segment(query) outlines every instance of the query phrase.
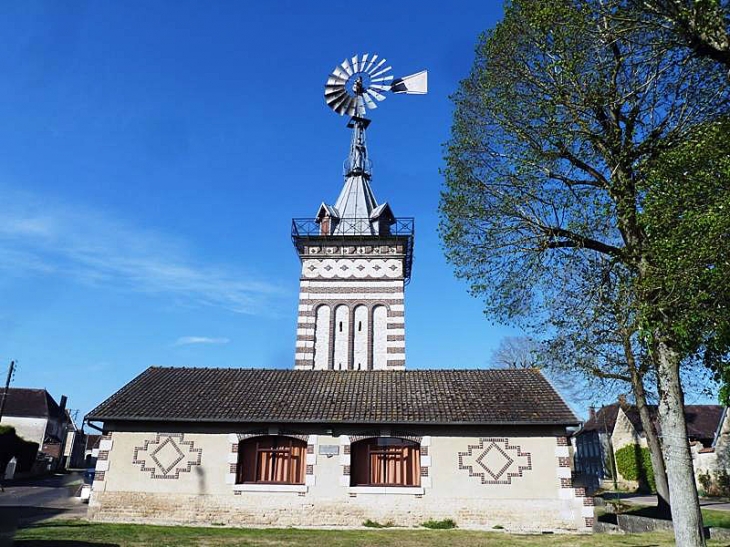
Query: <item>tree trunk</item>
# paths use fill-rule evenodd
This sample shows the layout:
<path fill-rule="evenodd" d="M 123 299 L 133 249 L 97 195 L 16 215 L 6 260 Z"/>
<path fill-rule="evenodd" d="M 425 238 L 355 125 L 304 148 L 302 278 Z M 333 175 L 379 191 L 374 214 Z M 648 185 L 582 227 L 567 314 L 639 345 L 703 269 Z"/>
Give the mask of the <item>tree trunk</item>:
<path fill-rule="evenodd" d="M 631 334 L 624 329 L 622 336 L 625 355 L 630 374 L 632 388 L 641 423 L 645 433 L 649 450 L 654 475 L 657 497 L 657 512 L 659 516 L 670 518 L 670 495 L 663 455 L 655 425 L 651 418 L 647 404 L 643 380 L 643 374 L 639 373 L 632 345 Z"/>
<path fill-rule="evenodd" d="M 679 375 L 679 355 L 661 338 L 655 345 L 654 350 L 658 372 L 659 396 L 659 422 L 661 427 L 664 453 L 671 497 L 671 508 L 676 544 L 681 547 L 705 547 L 705 542 L 702 521 L 685 421 L 683 393 Z"/>
<path fill-rule="evenodd" d="M 646 437 L 650 455 L 654 476 L 657 498 L 657 515 L 663 517 L 670 517 L 670 494 L 662 450 L 654 422 L 651 419 L 646 400 L 646 395 L 644 389 L 643 382 L 637 373 L 635 378 L 632 370 L 632 385 L 636 402 L 637 408 Z"/>

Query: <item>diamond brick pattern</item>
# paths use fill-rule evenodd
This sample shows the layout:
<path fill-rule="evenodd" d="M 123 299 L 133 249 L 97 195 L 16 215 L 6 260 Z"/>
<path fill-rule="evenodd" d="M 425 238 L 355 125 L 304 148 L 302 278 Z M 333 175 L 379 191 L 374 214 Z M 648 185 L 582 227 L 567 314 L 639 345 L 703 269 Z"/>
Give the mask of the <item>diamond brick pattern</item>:
<path fill-rule="evenodd" d="M 150 472 L 151 478 L 156 479 L 178 479 L 181 473 L 190 472 L 192 467 L 201 464 L 202 449 L 194 447 L 194 441 L 184 441 L 184 434 L 157 434 L 153 440 L 145 440 L 142 446 L 135 447 L 133 457 L 133 464 L 140 466 L 140 470 L 144 472 Z"/>
<path fill-rule="evenodd" d="M 520 446 L 509 444 L 509 438 L 481 438 L 478 444 L 468 446 L 466 451 L 458 453 L 459 469 L 468 471 L 470 477 L 478 477 L 482 484 L 512 484 L 512 479 L 522 477 L 524 472 L 532 470 L 531 454 L 527 452 L 522 452 Z"/>

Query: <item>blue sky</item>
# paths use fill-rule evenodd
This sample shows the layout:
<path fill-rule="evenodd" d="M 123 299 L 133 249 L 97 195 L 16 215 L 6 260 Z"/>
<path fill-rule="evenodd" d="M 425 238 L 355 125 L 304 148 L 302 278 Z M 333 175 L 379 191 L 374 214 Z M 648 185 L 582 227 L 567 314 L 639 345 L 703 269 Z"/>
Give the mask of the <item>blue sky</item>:
<path fill-rule="evenodd" d="M 490 355 L 502 337 L 516 332 L 490 323 L 445 262 L 437 233 L 443 143 L 447 140 L 451 119 L 449 96 L 471 67 L 475 39 L 501 17 L 500 1 L 420 2 L 361 4 L 350 14 L 330 2 L 17 2 L 0 4 L 0 120 L 0 366 L 15 358 L 20 363 L 14 386 L 45 387 L 57 398 L 67 393 L 70 406 L 83 414 L 150 365 L 293 367 L 299 264 L 289 238 L 291 217 L 314 215 L 321 200 L 334 201 L 342 185 L 341 168 L 350 141 L 345 121 L 325 107 L 322 87 L 330 71 L 348 55 L 369 52 L 386 56 L 396 76 L 429 69 L 428 96 L 392 96 L 373 114 L 368 138 L 376 198 L 389 201 L 397 215 L 417 217 L 414 274 L 406 294 L 407 368 L 461 368 L 490 366 Z"/>

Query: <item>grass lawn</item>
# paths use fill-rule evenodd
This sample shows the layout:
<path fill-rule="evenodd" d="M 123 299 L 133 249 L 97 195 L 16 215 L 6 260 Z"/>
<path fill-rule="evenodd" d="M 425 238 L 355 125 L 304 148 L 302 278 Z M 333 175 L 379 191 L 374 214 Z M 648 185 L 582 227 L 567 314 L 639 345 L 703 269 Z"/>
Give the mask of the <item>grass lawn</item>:
<path fill-rule="evenodd" d="M 50 520 L 19 530 L 14 545 L 23 546 L 108 546 L 139 547 L 146 546 L 163 547 L 204 546 L 208 547 L 227 546 L 250 546 L 273 547 L 283 545 L 309 547 L 316 545 L 323 547 L 366 546 L 419 547 L 439 546 L 460 547 L 492 546 L 496 547 L 547 546 L 572 546 L 593 547 L 616 546 L 655 546 L 674 545 L 672 535 L 656 533 L 626 536 L 620 535 L 511 535 L 499 532 L 481 532 L 461 530 L 387 529 L 367 530 L 251 529 L 175 527 L 120 524 L 89 523 L 82 520 Z M 721 545 L 718 541 L 709 545 Z"/>
<path fill-rule="evenodd" d="M 703 524 L 707 527 L 730 528 L 730 511 L 711 510 L 711 509 L 702 508 L 701 510 L 703 517 Z M 654 517 L 654 506 L 642 506 L 634 505 L 623 511 L 625 514 L 633 514 L 643 516 Z M 597 509 L 596 514 L 599 518 L 606 513 Z"/>
<path fill-rule="evenodd" d="M 702 512 L 704 525 L 710 527 L 730 528 L 730 512 L 706 509 L 702 508 Z"/>

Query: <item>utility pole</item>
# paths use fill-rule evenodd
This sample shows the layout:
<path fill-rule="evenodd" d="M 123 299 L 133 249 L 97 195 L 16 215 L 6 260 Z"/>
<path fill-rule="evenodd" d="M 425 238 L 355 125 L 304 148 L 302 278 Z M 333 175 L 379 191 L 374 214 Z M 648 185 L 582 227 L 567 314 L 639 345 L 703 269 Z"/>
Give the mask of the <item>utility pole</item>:
<path fill-rule="evenodd" d="M 10 383 L 12 379 L 15 369 L 15 361 L 11 361 L 9 368 L 5 386 L 3 393 L 2 400 L 0 403 L 0 420 L 1 422 L 4 411 L 7 396 Z"/>

